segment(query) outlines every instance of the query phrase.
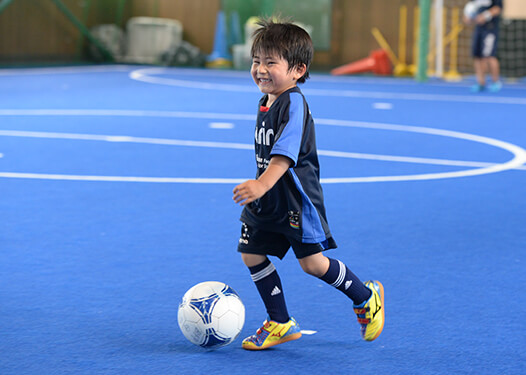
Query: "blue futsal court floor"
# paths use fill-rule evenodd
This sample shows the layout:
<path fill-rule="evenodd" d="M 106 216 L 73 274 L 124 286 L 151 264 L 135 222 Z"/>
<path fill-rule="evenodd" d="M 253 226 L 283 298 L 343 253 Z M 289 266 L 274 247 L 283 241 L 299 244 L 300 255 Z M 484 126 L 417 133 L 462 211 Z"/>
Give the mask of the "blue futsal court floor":
<path fill-rule="evenodd" d="M 470 94 L 470 80 L 458 83 L 432 81 L 422 84 L 403 79 L 315 75 L 301 87 L 315 119 L 328 219 L 339 248 L 326 254 L 344 261 L 361 279 L 380 279 L 386 290 L 386 323 L 383 334 L 373 343 L 362 342 L 350 300 L 333 288 L 302 272 L 291 252 L 283 261 L 273 260 L 281 276 L 289 310 L 304 329 L 317 332 L 264 352 L 248 352 L 240 349 L 241 339 L 253 333 L 266 317 L 263 305 L 236 249 L 240 228 L 240 208 L 231 201 L 234 185 L 254 176 L 253 133 L 259 93 L 247 72 L 116 66 L 0 70 L 0 374 L 370 374 L 524 374 L 526 370 L 526 84 L 505 85 L 499 94 Z M 238 291 L 246 306 L 246 323 L 240 336 L 231 346 L 208 352 L 187 342 L 177 327 L 177 306 L 184 292 L 194 284 L 209 280 L 224 281 Z"/>

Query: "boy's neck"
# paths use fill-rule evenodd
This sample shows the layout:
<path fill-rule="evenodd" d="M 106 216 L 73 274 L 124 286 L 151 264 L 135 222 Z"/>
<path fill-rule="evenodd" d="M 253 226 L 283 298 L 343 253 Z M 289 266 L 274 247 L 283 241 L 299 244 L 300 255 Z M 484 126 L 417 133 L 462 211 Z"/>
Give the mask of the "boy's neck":
<path fill-rule="evenodd" d="M 273 95 L 268 95 L 267 100 L 265 104 L 266 107 L 269 108 L 271 107 L 273 103 L 277 100 L 277 97 Z"/>
<path fill-rule="evenodd" d="M 285 92 L 295 87 L 298 87 L 295 85 L 290 87 L 278 95 L 276 95 L 268 94 L 266 103 L 265 104 L 266 107 L 270 108 L 275 101 Z"/>

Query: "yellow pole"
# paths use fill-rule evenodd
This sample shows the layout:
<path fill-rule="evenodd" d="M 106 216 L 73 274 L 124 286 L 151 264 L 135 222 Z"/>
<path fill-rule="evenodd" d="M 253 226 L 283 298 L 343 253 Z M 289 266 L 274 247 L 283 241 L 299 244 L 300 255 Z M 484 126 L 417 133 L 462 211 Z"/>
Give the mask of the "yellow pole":
<path fill-rule="evenodd" d="M 412 59 L 412 63 L 409 67 L 409 70 L 413 75 L 416 74 L 416 69 L 418 62 L 418 32 L 419 18 L 420 14 L 418 5 L 413 8 L 413 38 Z"/>
<path fill-rule="evenodd" d="M 399 44 L 398 46 L 399 62 L 394 68 L 394 72 L 393 72 L 395 76 L 408 76 L 412 74 L 409 67 L 406 63 L 407 49 L 407 5 L 401 5 L 399 12 Z"/>
<path fill-rule="evenodd" d="M 396 56 L 383 36 L 378 28 L 374 27 L 373 27 L 371 31 L 374 37 L 382 49 L 384 49 L 392 63 L 392 64 L 396 66 L 399 62 L 398 58 Z"/>
<path fill-rule="evenodd" d="M 458 36 L 463 29 L 465 27 L 461 24 L 456 24 L 450 32 L 449 34 L 445 35 L 445 37 L 443 41 L 443 47 L 445 47 L 451 43 L 455 40 L 459 41 L 458 40 Z M 434 58 L 434 57 L 436 53 L 436 49 L 432 49 L 430 53 L 430 56 Z"/>
<path fill-rule="evenodd" d="M 444 40 L 444 46 L 446 46 L 454 41 L 457 42 L 458 42 L 458 36 L 460 33 L 464 28 L 465 27 L 461 24 L 456 24 L 451 31 L 446 37 Z"/>
<path fill-rule="evenodd" d="M 445 6 L 443 9 L 442 18 L 442 26 L 441 30 L 443 31 L 442 38 L 442 45 L 437 47 L 437 48 L 441 48 L 442 63 L 441 73 L 440 71 L 439 73 L 439 68 L 437 66 L 437 71 L 439 74 L 442 73 L 442 77 L 444 73 L 443 71 L 444 67 L 444 60 L 446 55 L 445 50 L 446 52 L 446 45 L 443 41 L 447 34 L 447 16 L 448 10 Z M 437 62 L 438 64 L 438 59 Z"/>
<path fill-rule="evenodd" d="M 403 4 L 400 8 L 399 31 L 399 59 L 401 63 L 405 65 L 406 61 L 406 54 L 407 22 L 407 6 Z"/>
<path fill-rule="evenodd" d="M 455 26 L 450 35 L 452 35 L 451 39 L 450 50 L 449 70 L 444 74 L 444 78 L 451 80 L 457 80 L 461 79 L 461 76 L 457 69 L 458 65 L 458 37 L 459 33 L 463 30 L 463 25 L 459 23 L 459 14 L 460 12 L 458 7 L 454 7 L 452 10 L 452 24 Z"/>
<path fill-rule="evenodd" d="M 432 44 L 431 43 L 431 47 L 427 56 L 428 68 L 428 75 L 434 75 L 434 57 L 433 50 L 437 49 L 436 45 Z M 431 31 L 429 37 L 431 41 L 435 41 L 436 39 L 436 30 L 437 28 L 435 24 L 436 24 L 434 13 L 435 11 L 434 6 L 431 10 L 430 20 L 431 18 Z"/>

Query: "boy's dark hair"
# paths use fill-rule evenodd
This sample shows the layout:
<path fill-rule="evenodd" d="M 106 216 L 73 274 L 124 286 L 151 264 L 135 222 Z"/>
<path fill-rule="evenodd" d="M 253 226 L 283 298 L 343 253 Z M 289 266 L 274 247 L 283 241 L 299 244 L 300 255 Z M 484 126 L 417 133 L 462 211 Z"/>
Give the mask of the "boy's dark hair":
<path fill-rule="evenodd" d="M 309 35 L 305 30 L 298 26 L 288 22 L 275 22 L 272 20 L 261 19 L 257 24 L 261 27 L 254 32 L 254 39 L 251 50 L 251 56 L 253 57 L 261 51 L 277 54 L 289 63 L 289 71 L 303 64 L 306 66 L 306 73 L 298 79 L 298 83 L 304 83 L 309 77 L 309 69 L 313 56 L 314 51 L 312 41 Z"/>

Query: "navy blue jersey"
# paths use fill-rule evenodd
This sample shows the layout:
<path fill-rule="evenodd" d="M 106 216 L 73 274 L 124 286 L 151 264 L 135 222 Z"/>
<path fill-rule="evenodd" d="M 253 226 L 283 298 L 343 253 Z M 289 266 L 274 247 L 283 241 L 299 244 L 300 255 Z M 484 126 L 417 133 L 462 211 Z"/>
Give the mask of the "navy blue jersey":
<path fill-rule="evenodd" d="M 293 87 L 279 96 L 270 108 L 265 107 L 269 96 L 265 95 L 260 101 L 255 132 L 255 152 L 258 178 L 266 170 L 272 156 L 281 155 L 291 159 L 292 166 L 263 197 L 245 206 L 241 215 L 241 220 L 249 225 L 262 230 L 277 232 L 290 236 L 304 243 L 322 243 L 331 237 L 326 217 L 322 189 L 319 179 L 319 164 L 316 146 L 314 123 L 307 104 L 299 88 Z"/>
<path fill-rule="evenodd" d="M 473 32 L 472 47 L 472 56 L 480 58 L 489 57 L 491 56 L 496 57 L 497 53 L 497 48 L 499 25 L 499 16 L 497 16 L 482 24 L 477 24 Z M 473 0 L 478 7 L 477 14 L 480 14 L 490 9 L 495 6 L 499 6 L 502 10 L 502 0 Z"/>
<path fill-rule="evenodd" d="M 477 10 L 477 14 L 480 14 L 491 8 L 495 6 L 502 8 L 503 7 L 502 0 L 473 0 L 476 4 L 478 8 Z M 481 25 L 476 26 L 477 29 L 492 30 L 497 30 L 499 23 L 499 16 L 495 16 L 489 21 Z"/>

